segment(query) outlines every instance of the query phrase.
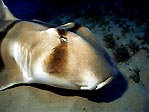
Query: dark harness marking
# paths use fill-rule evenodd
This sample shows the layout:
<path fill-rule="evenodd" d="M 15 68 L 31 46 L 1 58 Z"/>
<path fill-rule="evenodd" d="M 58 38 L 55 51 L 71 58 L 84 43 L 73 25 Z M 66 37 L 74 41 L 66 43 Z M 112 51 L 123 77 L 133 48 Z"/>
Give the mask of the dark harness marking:
<path fill-rule="evenodd" d="M 14 21 L 11 23 L 5 28 L 1 31 L 0 32 L 0 40 L 1 42 L 10 30 L 16 23 L 20 22 L 20 20 L 15 20 L 17 21 Z"/>
<path fill-rule="evenodd" d="M 4 67 L 4 63 L 1 56 L 1 44 L 3 40 L 7 34 L 13 27 L 13 25 L 14 27 L 16 23 L 20 22 L 20 20 L 15 20 L 17 21 L 14 21 L 11 23 L 5 28 L 1 31 L 0 32 L 0 72 Z"/>

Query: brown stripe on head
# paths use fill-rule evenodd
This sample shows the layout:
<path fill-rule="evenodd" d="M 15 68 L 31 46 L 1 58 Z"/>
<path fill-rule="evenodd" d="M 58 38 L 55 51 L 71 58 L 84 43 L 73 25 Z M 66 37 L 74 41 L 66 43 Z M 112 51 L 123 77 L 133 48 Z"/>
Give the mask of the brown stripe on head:
<path fill-rule="evenodd" d="M 67 71 L 68 55 L 68 45 L 66 44 L 60 44 L 54 48 L 52 52 L 48 58 L 45 62 L 46 70 L 48 73 L 58 75 L 65 74 Z"/>
<path fill-rule="evenodd" d="M 19 22 L 22 22 L 19 20 L 14 20 L 16 21 L 12 21 L 8 26 L 5 26 L 7 27 L 1 30 L 3 31 L 0 31 L 0 39 L 1 41 L 4 37 L 5 39 L 5 37 L 10 30 Z"/>

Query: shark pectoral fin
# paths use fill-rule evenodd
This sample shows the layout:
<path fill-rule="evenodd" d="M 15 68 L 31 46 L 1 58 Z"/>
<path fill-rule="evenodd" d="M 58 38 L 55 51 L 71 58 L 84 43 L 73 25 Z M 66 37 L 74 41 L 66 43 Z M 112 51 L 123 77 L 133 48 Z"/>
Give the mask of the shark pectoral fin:
<path fill-rule="evenodd" d="M 7 88 L 12 86 L 16 84 L 23 83 L 24 81 L 21 73 L 19 73 L 21 72 L 17 70 L 19 69 L 13 69 L 9 70 L 8 68 L 8 70 L 4 69 L 1 73 L 0 71 L 0 90 L 2 90 L 7 89 Z"/>

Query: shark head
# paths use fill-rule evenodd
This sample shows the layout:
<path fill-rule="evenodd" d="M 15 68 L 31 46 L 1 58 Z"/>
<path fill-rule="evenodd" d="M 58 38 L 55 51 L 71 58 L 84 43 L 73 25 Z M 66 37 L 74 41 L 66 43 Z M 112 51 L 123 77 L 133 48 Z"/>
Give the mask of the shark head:
<path fill-rule="evenodd" d="M 48 55 L 46 55 L 42 62 L 42 70 L 45 72 L 47 79 L 49 79 L 49 85 L 54 85 L 52 86 L 59 87 L 68 89 L 85 90 L 90 90 L 99 89 L 110 82 L 117 74 L 118 70 L 116 65 L 112 59 L 100 44 L 96 42 L 94 38 L 84 37 L 80 35 L 73 32 L 68 31 L 64 29 L 52 28 L 51 28 L 47 30 L 47 35 L 52 35 L 59 40 L 55 46 L 53 46 Z M 80 34 L 92 33 L 85 30 L 84 31 Z M 80 27 L 80 29 L 84 28 L 86 27 Z M 48 80 L 47 81 L 48 84 Z"/>

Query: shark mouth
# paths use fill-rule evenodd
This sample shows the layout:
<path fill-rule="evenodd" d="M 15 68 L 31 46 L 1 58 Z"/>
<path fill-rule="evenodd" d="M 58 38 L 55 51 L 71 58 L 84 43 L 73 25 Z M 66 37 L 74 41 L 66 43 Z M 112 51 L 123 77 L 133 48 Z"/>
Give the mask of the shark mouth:
<path fill-rule="evenodd" d="M 95 89 L 96 90 L 100 89 L 101 88 L 112 81 L 113 77 L 112 75 L 111 77 L 110 77 L 103 82 L 98 84 Z"/>
<path fill-rule="evenodd" d="M 112 75 L 111 77 L 110 77 L 103 82 L 102 82 L 98 84 L 93 85 L 92 87 L 86 86 L 81 86 L 80 89 L 83 90 L 97 90 L 101 88 L 112 81 L 113 77 Z"/>

